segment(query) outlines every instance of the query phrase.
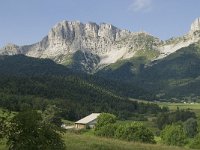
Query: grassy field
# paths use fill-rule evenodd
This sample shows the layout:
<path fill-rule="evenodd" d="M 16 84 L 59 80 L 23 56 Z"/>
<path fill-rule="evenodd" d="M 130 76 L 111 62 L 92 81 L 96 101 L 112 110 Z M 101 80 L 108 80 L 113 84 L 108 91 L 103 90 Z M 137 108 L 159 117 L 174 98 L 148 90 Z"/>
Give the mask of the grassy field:
<path fill-rule="evenodd" d="M 66 146 L 66 150 L 187 150 L 186 148 L 170 146 L 166 146 L 158 144 L 146 144 L 140 143 L 128 142 L 120 140 L 108 138 L 104 138 L 98 137 L 93 135 L 88 132 L 80 134 L 69 132 L 68 132 L 63 135 L 63 136 Z M 0 150 L 8 150 L 8 149 L 5 144 L 5 141 L 1 142 L 0 143 Z"/>
<path fill-rule="evenodd" d="M 144 100 L 130 99 L 132 101 L 142 102 L 145 103 L 155 103 L 159 105 L 161 107 L 166 106 L 172 111 L 176 110 L 177 108 L 182 109 L 190 109 L 190 110 L 195 112 L 199 118 L 200 116 L 200 103 L 180 103 L 164 102 L 152 102 Z"/>
<path fill-rule="evenodd" d="M 200 117 L 200 103 L 193 103 L 195 104 L 188 103 L 184 104 L 186 103 L 177 103 L 163 102 L 157 102 L 158 105 L 162 107 L 162 106 L 166 106 L 171 110 L 176 110 L 177 108 L 182 109 L 190 109 L 190 110 L 195 112 L 198 117 Z"/>
<path fill-rule="evenodd" d="M 184 148 L 177 147 L 173 147 L 156 144 L 147 144 L 139 143 L 129 142 L 113 139 L 97 137 L 93 135 L 83 134 L 79 135 L 79 134 L 70 133 L 66 133 L 65 135 L 64 133 L 65 144 L 66 142 L 67 149 L 72 150 L 184 150 Z"/>
<path fill-rule="evenodd" d="M 200 110 L 200 103 L 193 103 L 195 104 L 188 103 L 184 104 L 186 103 L 177 103 L 163 102 L 158 102 L 156 103 L 160 106 L 168 106 L 170 110 L 176 110 L 178 106 L 180 109 L 187 109 L 196 110 Z"/>

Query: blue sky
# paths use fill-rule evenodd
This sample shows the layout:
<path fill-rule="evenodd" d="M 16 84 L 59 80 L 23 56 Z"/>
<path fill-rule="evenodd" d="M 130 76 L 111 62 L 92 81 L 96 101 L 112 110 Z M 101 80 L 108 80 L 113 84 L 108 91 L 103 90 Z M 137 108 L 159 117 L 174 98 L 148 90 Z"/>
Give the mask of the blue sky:
<path fill-rule="evenodd" d="M 185 34 L 189 29 L 191 24 L 195 18 L 200 17 L 200 0 L 0 0 L 0 47 L 1 47 L 8 43 L 14 43 L 18 45 L 31 44 L 41 40 L 48 32 L 53 25 L 60 21 L 65 20 L 73 21 L 78 20 L 85 23 L 90 21 L 100 23 L 104 22 L 112 24 L 120 28 L 129 30 L 134 32 L 137 31 L 145 31 L 162 39 L 167 39 L 173 36 L 177 36 Z"/>

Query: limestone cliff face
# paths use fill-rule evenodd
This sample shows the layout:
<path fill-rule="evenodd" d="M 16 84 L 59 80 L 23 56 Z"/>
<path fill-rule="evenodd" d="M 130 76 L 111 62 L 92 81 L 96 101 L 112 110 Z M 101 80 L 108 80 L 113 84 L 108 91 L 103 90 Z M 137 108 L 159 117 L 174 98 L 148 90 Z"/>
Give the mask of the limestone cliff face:
<path fill-rule="evenodd" d="M 0 54 L 6 54 L 11 55 L 20 53 L 29 56 L 41 58 L 48 58 L 52 59 L 58 63 L 66 64 L 67 59 L 75 53 L 75 52 L 80 51 L 91 53 L 91 56 L 97 55 L 100 59 L 99 62 L 88 66 L 92 66 L 95 68 L 113 63 L 120 59 L 126 59 L 132 57 L 136 51 L 143 49 L 151 50 L 155 48 L 160 41 L 156 38 L 148 34 L 143 32 L 139 33 L 134 33 L 126 30 L 122 30 L 110 24 L 103 23 L 99 25 L 91 22 L 84 24 L 80 22 L 76 21 L 71 22 L 69 21 L 62 21 L 54 26 L 49 32 L 47 36 L 41 41 L 32 45 L 23 46 L 9 45 L 0 50 Z"/>
<path fill-rule="evenodd" d="M 190 32 L 200 31 L 200 18 L 198 18 L 192 23 L 191 27 Z"/>
<path fill-rule="evenodd" d="M 63 21 L 57 24 L 51 29 L 46 37 L 41 41 L 32 45 L 20 46 L 10 44 L 1 49 L 0 50 L 0 54 L 6 55 L 23 54 L 34 57 L 41 58 L 49 58 L 60 64 L 69 64 L 70 60 L 74 58 L 73 55 L 80 51 L 87 57 L 82 57 L 85 59 L 80 62 L 83 67 L 87 66 L 84 70 L 91 72 L 95 71 L 98 68 L 100 68 L 115 62 L 119 60 L 131 58 L 135 55 L 137 51 L 144 50 L 148 51 L 152 50 L 157 51 L 160 55 L 157 59 L 162 58 L 175 51 L 181 48 L 189 45 L 200 40 L 200 20 L 198 17 L 191 26 L 190 32 L 182 37 L 174 38 L 166 41 L 162 41 L 155 37 L 148 34 L 144 32 L 131 32 L 126 30 L 122 30 L 110 24 L 103 23 L 99 25 L 91 22 L 84 24 L 78 21 Z M 90 58 L 90 56 L 94 56 Z"/>
<path fill-rule="evenodd" d="M 191 25 L 190 31 L 186 34 L 185 35 L 180 37 L 172 38 L 163 42 L 159 47 L 159 49 L 161 53 L 161 55 L 156 59 L 160 59 L 167 56 L 172 53 L 180 49 L 181 48 L 189 46 L 191 44 L 198 42 L 200 39 L 200 18 L 197 18 Z"/>

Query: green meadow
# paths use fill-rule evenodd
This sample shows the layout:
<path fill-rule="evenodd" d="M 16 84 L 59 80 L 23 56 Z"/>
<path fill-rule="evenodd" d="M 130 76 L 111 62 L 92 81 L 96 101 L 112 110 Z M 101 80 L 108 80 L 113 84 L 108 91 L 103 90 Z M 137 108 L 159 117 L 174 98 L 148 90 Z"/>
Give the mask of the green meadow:
<path fill-rule="evenodd" d="M 129 142 L 108 138 L 104 138 L 93 136 L 95 135 L 87 134 L 81 134 L 67 133 L 62 137 L 64 137 L 67 148 L 67 149 L 72 150 L 113 150 L 184 150 L 184 148 L 175 147 L 165 146 L 158 144 L 148 144 Z"/>
<path fill-rule="evenodd" d="M 200 117 L 200 103 L 177 103 L 163 102 L 157 102 L 158 105 L 162 107 L 165 106 L 166 106 L 171 110 L 173 110 L 171 111 L 178 109 L 176 108 L 183 109 L 188 109 L 196 113 L 197 116 Z"/>
<path fill-rule="evenodd" d="M 158 144 L 148 144 L 129 142 L 108 138 L 104 138 L 95 136 L 91 134 L 85 133 L 80 134 L 68 132 L 64 134 L 63 133 L 63 137 L 66 145 L 66 150 L 186 150 L 188 149 L 178 147 L 170 146 L 166 146 Z M 5 141 L 1 142 L 0 143 L 0 150 L 8 150 L 8 149 L 5 145 Z"/>

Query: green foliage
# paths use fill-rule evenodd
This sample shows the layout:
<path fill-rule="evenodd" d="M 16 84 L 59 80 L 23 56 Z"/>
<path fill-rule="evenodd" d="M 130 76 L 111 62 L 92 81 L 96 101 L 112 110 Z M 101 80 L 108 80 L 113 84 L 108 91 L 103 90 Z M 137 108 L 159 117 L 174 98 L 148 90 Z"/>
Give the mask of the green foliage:
<path fill-rule="evenodd" d="M 142 87 L 149 88 L 151 87 L 152 91 L 155 91 L 159 99 L 174 99 L 172 98 L 184 99 L 187 97 L 198 99 L 199 93 L 200 92 L 198 87 L 199 83 L 200 65 L 199 67 L 200 59 L 200 48 L 199 44 L 200 42 L 193 44 L 189 46 L 181 49 L 176 52 L 171 54 L 165 58 L 161 60 L 156 61 L 154 65 L 151 67 L 147 67 L 139 76 L 139 77 L 143 84 Z"/>
<path fill-rule="evenodd" d="M 50 149 L 48 150 L 61 149 L 59 150 L 65 149 L 65 146 L 61 137 L 60 132 L 59 134 L 55 127 L 45 122 L 43 122 L 41 114 L 35 111 L 25 111 L 27 112 L 22 112 L 17 114 L 11 121 L 11 125 L 9 127 L 8 136 L 7 134 L 8 139 L 8 143 L 9 149 L 14 150 L 28 150 L 26 149 L 33 150 L 37 150 Z"/>
<path fill-rule="evenodd" d="M 95 135 L 99 136 L 110 137 L 114 137 L 115 131 L 117 126 L 115 125 L 116 121 L 116 116 L 112 114 L 106 113 L 102 113 L 98 116 L 97 121 L 97 123 L 95 127 Z"/>
<path fill-rule="evenodd" d="M 78 50 L 78 51 L 75 52 L 72 57 L 71 60 L 70 64 L 68 64 L 68 68 L 70 68 L 75 71 L 80 72 L 86 72 L 93 73 L 95 69 L 94 64 L 98 64 L 100 61 L 100 57 L 98 55 L 90 53 L 90 52 Z"/>
<path fill-rule="evenodd" d="M 106 137 L 114 138 L 115 137 L 115 133 L 118 126 L 116 125 L 118 124 L 107 124 L 98 129 L 95 128 L 95 135 L 99 136 Z"/>
<path fill-rule="evenodd" d="M 110 138 L 99 137 L 89 134 L 91 135 L 85 134 L 77 134 L 69 132 L 66 132 L 63 136 L 66 146 L 66 150 L 109 150 L 188 150 L 188 148 L 171 146 L 164 145 L 158 144 L 150 144 L 134 142 L 129 142 L 127 141 Z M 5 143 L 0 143 L 0 149 L 3 150 L 7 150 L 7 149 L 4 144 Z"/>
<path fill-rule="evenodd" d="M 149 62 L 149 61 L 154 59 L 158 57 L 160 53 L 159 51 L 155 50 L 141 50 L 137 51 L 134 57 L 146 57 L 146 59 L 149 60 L 145 63 Z"/>
<path fill-rule="evenodd" d="M 95 130 L 98 130 L 102 127 L 110 124 L 114 124 L 116 121 L 116 116 L 112 114 L 108 113 L 101 113 L 97 118 L 97 123 L 95 127 Z"/>
<path fill-rule="evenodd" d="M 157 105 L 153 104 L 149 104 L 134 102 L 128 100 L 120 97 L 106 90 L 101 87 L 86 81 L 78 77 L 74 76 L 61 77 L 41 76 L 40 77 L 10 76 L 6 77 L 4 76 L 0 78 L 0 106 L 7 109 L 14 111 L 19 111 L 33 108 L 44 111 L 48 105 L 54 105 L 62 111 L 59 113 L 60 117 L 64 118 L 68 120 L 76 120 L 93 112 L 107 112 L 115 114 L 125 114 L 121 117 L 130 117 L 133 113 L 137 112 L 142 113 L 157 113 L 163 110 Z"/>
<path fill-rule="evenodd" d="M 76 120 L 92 112 L 107 112 L 119 115 L 122 119 L 130 117 L 132 114 L 137 112 L 142 113 L 156 113 L 162 111 L 157 105 L 149 104 L 144 104 L 136 102 L 132 102 L 122 97 L 131 95 L 137 97 L 144 95 L 144 92 L 136 87 L 132 86 L 131 87 L 107 80 L 91 75 L 87 75 L 80 73 L 78 74 L 61 65 L 56 64 L 52 61 L 47 59 L 41 59 L 31 58 L 21 55 L 17 55 L 13 56 L 0 56 L 0 106 L 13 111 L 20 111 L 30 109 L 35 109 L 43 111 L 47 108 L 48 105 L 54 105 L 61 110 L 56 115 L 55 122 L 59 123 L 59 117 L 69 120 Z"/>
<path fill-rule="evenodd" d="M 51 123 L 59 127 L 62 125 L 61 116 L 60 118 L 59 113 L 61 113 L 61 110 L 54 105 L 48 105 L 44 111 L 43 110 L 42 116 L 44 121 L 48 123 Z"/>
<path fill-rule="evenodd" d="M 198 132 L 198 127 L 197 120 L 193 118 L 190 118 L 183 123 L 184 130 L 187 136 L 191 138 L 195 136 Z"/>
<path fill-rule="evenodd" d="M 183 126 L 180 124 L 174 124 L 170 125 L 167 125 L 161 132 L 161 139 L 164 144 L 171 145 L 183 146 L 186 142 L 186 138 L 187 138 L 185 133 L 183 129 Z"/>
<path fill-rule="evenodd" d="M 27 57 L 23 55 L 16 55 L 12 56 L 0 56 L 0 74 L 3 75 L 15 75 L 19 76 L 24 75 L 31 76 L 58 75 L 68 75 L 72 74 L 72 71 L 61 65 L 57 64 L 51 60 L 49 59 L 38 59 L 30 57 Z M 50 68 L 52 69 L 49 69 Z"/>
<path fill-rule="evenodd" d="M 142 124 L 138 122 L 134 122 L 125 124 L 117 124 L 116 121 L 116 116 L 106 113 L 102 113 L 98 118 L 98 120 L 95 129 L 95 135 L 107 137 L 111 137 L 129 141 L 135 141 L 147 143 L 155 143 L 154 138 L 154 136 L 152 132 Z"/>
<path fill-rule="evenodd" d="M 14 117 L 14 113 L 8 111 L 3 109 L 0 109 L 0 143 L 3 138 L 5 140 L 6 135 L 7 137 L 8 129 L 10 124 L 10 120 Z"/>
<path fill-rule="evenodd" d="M 130 59 L 124 60 L 120 60 L 113 64 L 112 64 L 105 68 L 99 71 L 97 74 L 98 75 L 102 77 L 107 78 L 113 80 L 113 79 L 122 82 L 131 81 L 144 69 L 144 65 L 149 61 L 146 57 L 142 56 L 137 56 L 139 57 L 134 57 Z"/>
<path fill-rule="evenodd" d="M 6 120 L 5 122 L 6 118 L 4 117 L 0 117 L 0 139 L 4 138 L 6 134 L 5 132 L 6 130 Z"/>
<path fill-rule="evenodd" d="M 51 60 L 49 59 L 41 59 L 28 57 L 23 55 L 5 56 L 0 56 L 0 73 L 2 77 L 6 76 L 6 77 L 10 76 L 25 77 L 40 77 L 44 78 L 48 77 L 60 77 L 73 76 L 80 79 L 77 80 L 83 80 L 83 81 L 93 85 L 93 86 L 97 87 L 97 86 L 101 88 L 116 94 L 116 95 L 139 98 L 143 98 L 145 97 L 149 99 L 153 99 L 154 97 L 153 95 L 145 90 L 134 85 L 125 83 L 123 84 L 109 79 L 105 79 L 97 76 L 96 75 L 91 75 L 85 74 L 83 73 L 85 69 L 90 69 L 94 66 L 93 65 L 89 66 L 84 66 L 80 65 L 82 60 L 86 62 L 85 57 L 90 57 L 87 53 L 83 54 L 83 52 L 77 51 L 77 53 L 73 56 L 74 61 L 68 67 L 57 64 Z M 143 62 L 143 58 L 138 58 L 138 60 L 136 60 L 136 66 L 139 66 L 140 62 Z M 92 64 L 98 62 L 98 58 L 96 58 L 96 56 L 90 56 L 95 57 L 94 61 Z M 40 80 L 39 84 L 41 84 L 40 86 L 43 86 L 40 82 L 44 80 Z M 57 59 L 61 59 L 63 58 L 59 58 Z M 89 61 L 88 58 L 87 61 Z"/>
<path fill-rule="evenodd" d="M 115 135 L 115 137 L 121 139 L 131 141 L 137 141 L 147 143 L 155 143 L 154 138 L 154 136 L 152 132 L 142 124 L 138 122 L 132 122 L 134 123 L 130 123 L 125 125 L 119 125 L 117 128 Z"/>
<path fill-rule="evenodd" d="M 200 133 L 196 135 L 189 145 L 190 148 L 196 149 L 200 149 Z"/>
<path fill-rule="evenodd" d="M 176 111 L 171 112 L 167 112 L 159 114 L 156 120 L 156 123 L 159 129 L 163 129 L 166 125 L 178 122 L 179 121 L 185 121 L 190 118 L 196 118 L 196 116 L 194 112 L 187 110 L 181 110 L 177 109 Z"/>

